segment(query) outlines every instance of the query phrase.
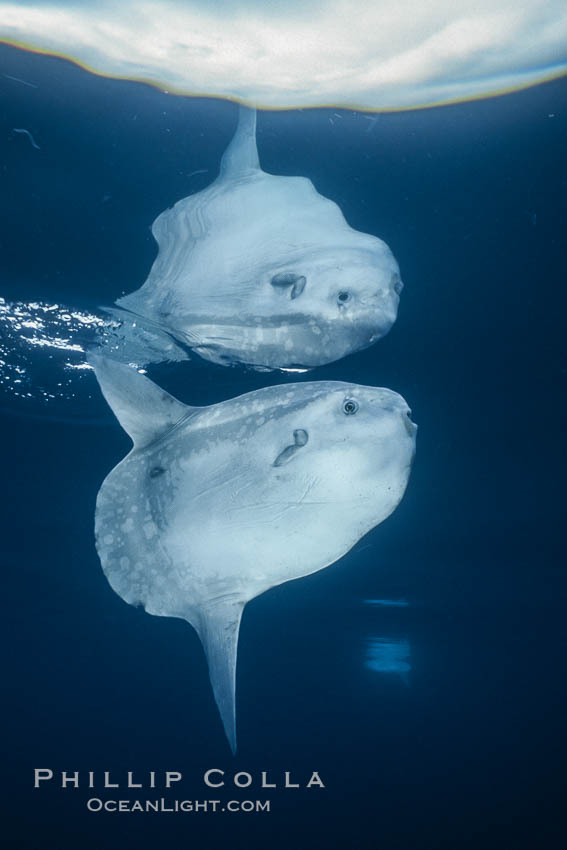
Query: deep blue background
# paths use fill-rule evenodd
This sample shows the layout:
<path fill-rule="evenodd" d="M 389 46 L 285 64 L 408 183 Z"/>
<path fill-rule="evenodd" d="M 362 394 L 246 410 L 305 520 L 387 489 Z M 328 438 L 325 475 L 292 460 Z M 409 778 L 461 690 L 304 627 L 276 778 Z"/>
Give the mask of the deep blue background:
<path fill-rule="evenodd" d="M 240 642 L 238 690 L 239 753 L 233 762 L 227 751 L 197 637 L 180 621 L 154 618 L 125 605 L 106 584 L 93 544 L 95 494 L 106 474 L 126 452 L 129 443 L 92 385 L 99 424 L 73 424 L 2 398 L 11 413 L 2 419 L 2 583 L 8 652 L 2 846 L 18 848 L 326 848 L 396 849 L 545 847 L 563 835 L 565 668 L 564 474 L 565 414 L 565 172 L 567 80 L 498 98 L 431 110 L 374 116 L 325 109 L 260 114 L 258 140 L 262 166 L 273 173 L 307 175 L 321 193 L 339 202 L 351 226 L 384 237 L 398 259 L 406 286 L 397 325 L 378 346 L 306 376 L 389 386 L 407 397 L 419 425 L 418 454 L 407 494 L 396 512 L 339 563 L 317 575 L 276 588 L 247 606 Z M 1 48 L 1 72 L 36 84 L 35 89 L 1 75 L 1 294 L 8 299 L 57 301 L 80 307 L 108 303 L 143 283 L 156 251 L 148 226 L 165 207 L 211 181 L 236 123 L 236 107 L 229 102 L 172 97 L 147 86 L 95 77 L 63 61 Z M 181 770 L 187 780 L 177 797 L 209 799 L 200 779 L 203 768 L 293 771 L 302 779 L 319 769 L 327 789 L 273 793 L 271 814 L 93 815 L 84 810 L 88 790 L 32 789 L 32 770 Z M 200 362 L 153 370 L 154 377 L 189 403 L 208 403 L 287 378 L 223 369 Z M 364 667 L 364 641 L 376 636 L 408 639 L 412 650 L 409 688 L 399 676 L 378 674 Z M 374 608 L 361 603 L 369 598 L 407 598 L 407 608 Z M 36 150 L 14 127 L 30 129 L 41 150 Z M 260 790 L 225 796 L 264 798 Z"/>

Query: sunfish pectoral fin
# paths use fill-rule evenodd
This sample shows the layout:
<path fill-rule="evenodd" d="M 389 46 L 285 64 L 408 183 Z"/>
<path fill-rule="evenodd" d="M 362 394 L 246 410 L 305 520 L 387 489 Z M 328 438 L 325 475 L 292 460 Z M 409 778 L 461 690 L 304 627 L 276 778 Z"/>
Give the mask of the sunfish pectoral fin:
<path fill-rule="evenodd" d="M 293 300 L 300 296 L 305 289 L 306 281 L 306 277 L 295 273 L 281 272 L 274 275 L 271 279 L 271 284 L 274 288 L 289 291 L 290 299 Z"/>
<path fill-rule="evenodd" d="M 193 409 L 177 400 L 140 373 L 136 369 L 98 354 L 90 353 L 88 357 L 105 398 L 121 425 L 131 438 L 135 448 L 142 448 L 150 443 L 190 413 Z"/>
<path fill-rule="evenodd" d="M 308 440 L 308 432 L 303 429 L 298 429 L 293 432 L 294 442 L 283 449 L 276 458 L 273 463 L 273 467 L 279 467 L 289 462 L 301 448 L 307 444 Z"/>
<path fill-rule="evenodd" d="M 232 753 L 235 754 L 237 745 L 236 730 L 236 706 L 235 702 L 237 651 L 240 623 L 245 602 L 226 602 L 209 609 L 202 614 L 197 629 L 203 645 L 207 659 L 211 684 L 224 728 Z"/>
<path fill-rule="evenodd" d="M 260 169 L 256 140 L 256 110 L 240 105 L 238 123 L 236 131 L 221 160 L 220 173 L 221 178 L 228 179 L 235 179 L 248 173 Z"/>

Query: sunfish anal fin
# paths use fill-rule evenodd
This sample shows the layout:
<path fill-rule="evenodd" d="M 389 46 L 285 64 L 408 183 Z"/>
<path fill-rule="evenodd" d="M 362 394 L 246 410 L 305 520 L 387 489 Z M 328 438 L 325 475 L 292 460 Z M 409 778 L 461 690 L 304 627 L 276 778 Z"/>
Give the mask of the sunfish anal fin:
<path fill-rule="evenodd" d="M 133 368 L 91 352 L 88 356 L 89 363 L 93 366 L 95 374 L 104 396 L 121 425 L 131 438 L 136 449 L 147 446 L 195 409 L 180 402 Z"/>
<path fill-rule="evenodd" d="M 240 105 L 237 129 L 221 160 L 220 177 L 227 180 L 236 179 L 249 173 L 260 169 L 256 140 L 256 110 Z"/>
<path fill-rule="evenodd" d="M 235 702 L 236 680 L 237 650 L 240 625 L 245 602 L 231 601 L 208 609 L 201 613 L 200 620 L 196 625 L 207 659 L 211 684 L 227 738 L 233 755 L 236 753 L 237 742 L 236 733 L 236 709 Z"/>

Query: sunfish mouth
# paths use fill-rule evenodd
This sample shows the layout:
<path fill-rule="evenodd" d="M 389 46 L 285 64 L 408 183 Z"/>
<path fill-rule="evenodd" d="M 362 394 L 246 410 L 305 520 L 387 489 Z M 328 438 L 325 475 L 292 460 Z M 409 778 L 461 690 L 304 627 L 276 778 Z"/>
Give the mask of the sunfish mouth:
<path fill-rule="evenodd" d="M 402 412 L 401 415 L 404 426 L 409 436 L 412 437 L 417 433 L 418 427 L 411 419 L 411 411 L 412 410 L 408 409 Z"/>

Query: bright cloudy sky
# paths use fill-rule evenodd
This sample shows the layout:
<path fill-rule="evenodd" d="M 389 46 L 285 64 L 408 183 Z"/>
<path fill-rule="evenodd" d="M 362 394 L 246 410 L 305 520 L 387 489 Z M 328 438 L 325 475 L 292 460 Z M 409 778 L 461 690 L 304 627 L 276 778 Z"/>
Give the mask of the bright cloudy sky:
<path fill-rule="evenodd" d="M 149 79 L 172 91 L 234 97 L 259 106 L 350 105 L 371 109 L 408 107 L 448 101 L 516 88 L 567 72 L 567 3 L 563 0 L 280 0 L 81 0 L 62 2 L 39 0 L 6 3 L 0 0 L 0 39 L 67 55 L 103 74 Z"/>

